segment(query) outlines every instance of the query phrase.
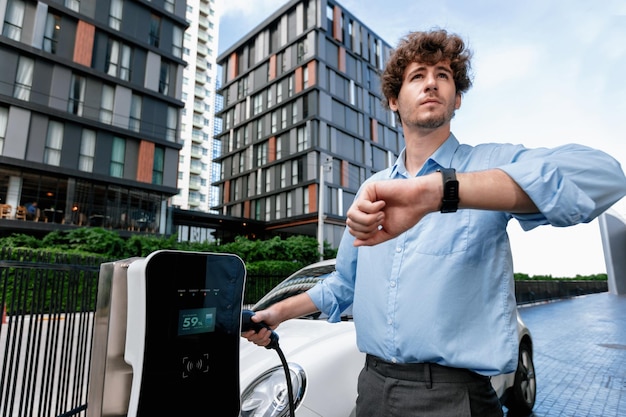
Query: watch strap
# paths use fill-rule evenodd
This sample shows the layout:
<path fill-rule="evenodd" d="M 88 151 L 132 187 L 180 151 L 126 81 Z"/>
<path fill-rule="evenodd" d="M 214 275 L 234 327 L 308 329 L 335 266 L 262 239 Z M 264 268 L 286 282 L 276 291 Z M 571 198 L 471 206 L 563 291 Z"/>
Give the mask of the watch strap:
<path fill-rule="evenodd" d="M 442 204 L 440 208 L 440 213 L 452 213 L 458 211 L 459 197 L 459 184 L 456 175 L 455 169 L 451 168 L 442 168 L 437 170 L 442 173 L 443 187 L 443 193 Z"/>

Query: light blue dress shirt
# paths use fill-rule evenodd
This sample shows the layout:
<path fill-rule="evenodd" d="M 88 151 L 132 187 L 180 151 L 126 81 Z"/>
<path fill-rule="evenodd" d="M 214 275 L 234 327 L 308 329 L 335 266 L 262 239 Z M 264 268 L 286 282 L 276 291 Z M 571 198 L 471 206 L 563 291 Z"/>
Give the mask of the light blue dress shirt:
<path fill-rule="evenodd" d="M 452 134 L 448 139 L 427 161 L 417 175 L 429 174 L 442 167 L 451 167 L 462 173 L 497 168 L 506 172 L 522 187 L 540 210 L 540 214 L 520 215 L 504 212 L 462 209 L 454 213 L 430 213 L 410 230 L 391 240 L 372 247 L 353 247 L 353 235 L 345 231 L 337 255 L 336 272 L 308 291 L 315 305 L 334 322 L 340 320 L 340 313 L 352 303 L 358 346 L 361 351 L 391 361 L 400 363 L 425 362 L 470 369 L 486 376 L 515 371 L 517 365 L 518 341 L 514 287 L 514 270 L 507 228 L 508 220 L 517 219 L 525 231 L 541 225 L 566 226 L 591 221 L 626 194 L 626 179 L 618 162 L 603 152 L 579 145 L 567 145 L 552 149 L 528 149 L 519 145 L 505 144 L 461 145 Z M 408 178 L 403 151 L 393 166 L 372 176 L 368 181 Z"/>

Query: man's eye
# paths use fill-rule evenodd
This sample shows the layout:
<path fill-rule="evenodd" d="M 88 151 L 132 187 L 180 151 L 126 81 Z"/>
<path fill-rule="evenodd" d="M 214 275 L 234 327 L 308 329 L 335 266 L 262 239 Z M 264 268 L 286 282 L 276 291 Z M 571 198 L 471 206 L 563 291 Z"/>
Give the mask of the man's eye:
<path fill-rule="evenodd" d="M 439 76 L 439 78 L 448 79 L 449 77 L 447 73 L 440 73 Z"/>

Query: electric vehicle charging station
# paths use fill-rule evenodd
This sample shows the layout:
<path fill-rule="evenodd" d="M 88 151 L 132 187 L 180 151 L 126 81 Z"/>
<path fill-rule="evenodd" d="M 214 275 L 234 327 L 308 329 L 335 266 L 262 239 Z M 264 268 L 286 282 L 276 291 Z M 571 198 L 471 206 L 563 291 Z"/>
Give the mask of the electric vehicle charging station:
<path fill-rule="evenodd" d="M 100 273 L 89 386 L 87 417 L 144 417 L 158 415 L 211 416 L 238 416 L 240 408 L 239 356 L 243 295 L 246 273 L 244 262 L 237 255 L 226 254 L 161 250 L 152 253 L 144 258 L 134 258 L 102 264 Z"/>

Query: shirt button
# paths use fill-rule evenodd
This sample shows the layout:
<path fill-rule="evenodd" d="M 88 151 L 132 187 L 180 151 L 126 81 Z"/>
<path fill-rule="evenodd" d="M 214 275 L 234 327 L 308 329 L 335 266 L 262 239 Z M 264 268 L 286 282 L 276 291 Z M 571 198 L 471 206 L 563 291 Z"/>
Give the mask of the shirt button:
<path fill-rule="evenodd" d="M 391 325 L 393 323 L 391 319 L 388 319 L 387 323 L 389 324 L 387 325 Z"/>
<path fill-rule="evenodd" d="M 396 281 L 391 280 L 393 281 L 390 282 L 390 286 L 393 287 L 397 286 L 396 285 Z"/>
<path fill-rule="evenodd" d="M 399 253 L 403 250 L 402 249 L 401 247 L 396 247 L 396 252 Z"/>
<path fill-rule="evenodd" d="M 391 361 L 393 363 L 397 363 L 398 362 L 397 358 L 393 357 Z"/>

